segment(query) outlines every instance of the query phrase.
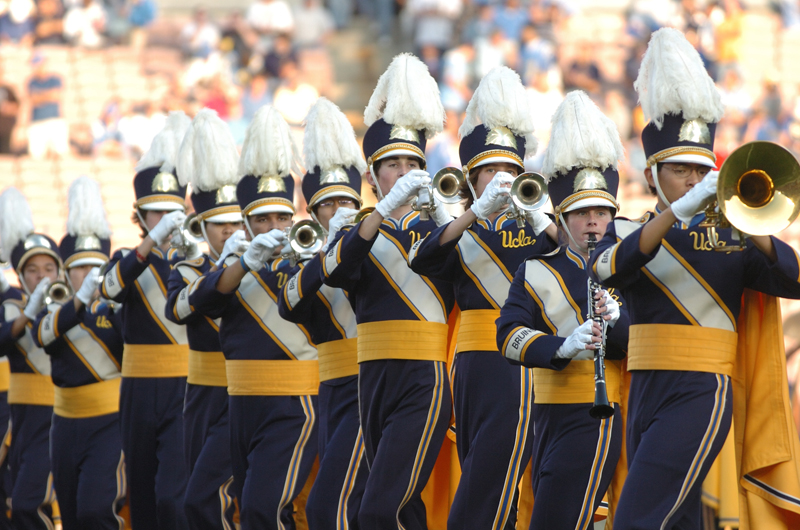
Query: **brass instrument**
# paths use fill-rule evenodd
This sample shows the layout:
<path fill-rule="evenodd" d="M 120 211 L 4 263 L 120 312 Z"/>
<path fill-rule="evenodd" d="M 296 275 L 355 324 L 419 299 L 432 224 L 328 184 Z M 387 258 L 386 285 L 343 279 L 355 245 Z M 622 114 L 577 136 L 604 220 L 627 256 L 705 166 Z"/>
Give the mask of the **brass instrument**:
<path fill-rule="evenodd" d="M 296 264 L 302 254 L 315 254 L 320 251 L 324 243 L 325 237 L 321 227 L 318 223 L 308 220 L 302 220 L 286 230 L 289 246 L 289 250 L 283 253 L 283 256 L 290 259 L 293 265 Z"/>
<path fill-rule="evenodd" d="M 192 244 L 199 244 L 203 242 L 204 238 L 202 228 L 202 219 L 198 214 L 194 213 L 187 216 L 181 227 L 176 229 L 170 242 L 170 247 L 175 248 L 184 256 L 188 256 L 189 248 Z"/>
<path fill-rule="evenodd" d="M 357 213 L 352 222 L 347 224 L 343 226 L 343 228 L 348 227 L 352 227 L 356 225 L 373 212 L 376 209 L 373 207 L 364 207 Z M 336 235 L 334 234 L 330 234 L 330 238 Z"/>
<path fill-rule="evenodd" d="M 48 288 L 47 294 L 45 298 L 45 305 L 56 304 L 63 304 L 71 298 L 73 293 L 71 289 L 67 283 L 60 281 L 54 281 Z"/>
<path fill-rule="evenodd" d="M 595 386 L 595 396 L 593 405 L 589 411 L 591 417 L 597 419 L 604 419 L 610 417 L 615 413 L 608 399 L 605 376 L 605 353 L 607 322 L 603 318 L 603 316 L 597 313 L 595 307 L 595 296 L 603 290 L 603 286 L 589 278 L 587 282 L 588 309 L 587 318 L 600 324 L 602 331 L 602 338 L 594 352 Z M 588 251 L 590 255 L 595 249 L 597 242 L 595 235 L 590 233 L 587 243 Z"/>
<path fill-rule="evenodd" d="M 549 199 L 548 186 L 543 176 L 534 172 L 527 172 L 519 175 L 514 181 L 510 190 L 511 204 L 506 213 L 506 216 L 511 219 L 515 219 L 518 227 L 520 228 L 524 227 L 525 221 L 525 212 L 529 212 L 537 210 L 544 206 Z"/>
<path fill-rule="evenodd" d="M 772 235 L 788 227 L 797 217 L 800 212 L 800 165 L 790 151 L 777 144 L 764 141 L 754 141 L 741 146 L 731 153 L 720 169 L 717 187 L 716 199 L 705 211 L 706 219 L 697 226 L 707 228 L 708 240 L 715 251 L 742 251 L 747 245 L 743 234 L 758 235 Z M 731 245 L 718 241 L 717 228 L 734 228 L 734 238 L 738 237 L 739 245 Z"/>
<path fill-rule="evenodd" d="M 11 263 L 8 261 L 0 261 L 0 271 L 7 270 L 11 268 Z"/>
<path fill-rule="evenodd" d="M 430 185 L 420 188 L 417 198 L 412 205 L 412 209 L 416 211 L 420 211 L 420 220 L 428 220 L 431 212 L 435 211 L 436 207 L 436 200 L 445 204 L 454 204 L 460 201 L 459 191 L 464 181 L 464 175 L 462 171 L 454 167 L 445 167 L 437 172 L 434 176 Z"/>

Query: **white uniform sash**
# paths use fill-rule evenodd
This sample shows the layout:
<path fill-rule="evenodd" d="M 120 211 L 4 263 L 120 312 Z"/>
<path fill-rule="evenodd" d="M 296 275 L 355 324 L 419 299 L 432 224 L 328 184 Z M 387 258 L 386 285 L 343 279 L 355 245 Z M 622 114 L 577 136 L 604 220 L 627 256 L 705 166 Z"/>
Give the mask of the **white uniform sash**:
<path fill-rule="evenodd" d="M 144 302 L 147 306 L 150 313 L 154 320 L 159 324 L 162 329 L 171 339 L 176 344 L 187 344 L 185 326 L 174 323 L 166 318 L 165 313 L 167 302 L 167 297 L 152 265 L 150 265 L 135 281 L 138 286 Z"/>
<path fill-rule="evenodd" d="M 193 267 L 189 265 L 179 264 L 176 267 L 180 274 L 189 283 L 180 292 L 178 295 L 175 306 L 175 310 L 179 319 L 183 320 L 192 314 L 193 310 L 189 302 L 189 297 L 192 292 L 194 282 L 198 280 L 202 275 Z"/>
<path fill-rule="evenodd" d="M 581 309 L 573 299 L 566 286 L 562 277 L 542 260 L 531 260 L 526 262 L 525 279 L 529 286 L 536 294 L 544 319 L 556 329 L 556 335 L 563 338 L 567 337 L 579 326 L 585 321 Z"/>
<path fill-rule="evenodd" d="M 31 328 L 26 325 L 24 334 L 16 341 L 17 348 L 20 349 L 27 359 L 29 365 L 36 373 L 48 376 L 51 376 L 51 369 L 50 358 L 43 348 L 37 347 L 31 334 Z M 12 303 L 4 304 L 5 310 L 5 318 L 8 323 L 12 322 L 18 318 L 22 313 L 19 307 Z"/>
<path fill-rule="evenodd" d="M 500 309 L 506 301 L 513 278 L 491 250 L 482 243 L 474 232 L 467 229 L 464 233 L 457 246 L 464 269 L 476 284 L 480 290 L 493 305 L 495 309 Z"/>
<path fill-rule="evenodd" d="M 343 331 L 345 338 L 357 338 L 357 325 L 355 315 L 351 306 L 349 300 L 343 290 L 338 288 L 333 288 L 324 284 L 318 292 L 320 296 L 324 298 L 330 309 L 330 313 L 335 325 Z"/>

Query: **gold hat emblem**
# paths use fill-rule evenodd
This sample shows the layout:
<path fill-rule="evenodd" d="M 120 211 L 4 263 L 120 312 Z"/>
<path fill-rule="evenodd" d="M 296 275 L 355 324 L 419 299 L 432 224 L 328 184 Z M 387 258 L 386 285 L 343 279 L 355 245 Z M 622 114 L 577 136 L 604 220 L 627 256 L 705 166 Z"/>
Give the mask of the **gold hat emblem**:
<path fill-rule="evenodd" d="M 595 190 L 599 189 L 603 190 L 607 190 L 608 187 L 605 179 L 601 172 L 593 168 L 584 168 L 578 172 L 574 179 L 573 192 L 576 192 L 586 190 Z"/>
<path fill-rule="evenodd" d="M 679 132 L 678 141 L 686 141 L 703 144 L 711 144 L 711 135 L 709 127 L 705 121 L 698 119 L 685 120 Z"/>
<path fill-rule="evenodd" d="M 25 251 L 38 247 L 43 247 L 52 250 L 52 246 L 45 236 L 38 234 L 32 234 L 27 236 L 24 242 L 23 247 Z"/>
<path fill-rule="evenodd" d="M 491 129 L 487 135 L 485 145 L 499 145 L 511 148 L 515 150 L 517 149 L 517 142 L 515 136 L 508 128 L 503 126 Z"/>
<path fill-rule="evenodd" d="M 236 193 L 236 186 L 232 185 L 225 185 L 217 190 L 215 200 L 215 204 L 219 205 L 234 202 L 237 200 Z"/>
<path fill-rule="evenodd" d="M 160 172 L 155 177 L 151 185 L 151 191 L 164 193 L 180 191 L 177 179 L 173 174 L 165 172 Z"/>
<path fill-rule="evenodd" d="M 92 234 L 93 235 L 81 235 L 76 238 L 75 249 L 76 250 L 86 251 L 91 250 L 101 250 L 102 248 L 100 239 L 96 236 Z"/>
<path fill-rule="evenodd" d="M 341 167 L 336 167 L 320 173 L 320 185 L 342 183 L 349 184 L 349 178 L 347 172 Z"/>
<path fill-rule="evenodd" d="M 259 193 L 265 193 L 286 192 L 287 190 L 286 185 L 282 177 L 275 175 L 262 175 L 259 179 L 257 191 Z"/>
<path fill-rule="evenodd" d="M 411 128 L 397 125 L 393 125 L 390 134 L 390 139 L 397 139 L 404 140 L 412 142 L 419 143 L 419 132 Z"/>

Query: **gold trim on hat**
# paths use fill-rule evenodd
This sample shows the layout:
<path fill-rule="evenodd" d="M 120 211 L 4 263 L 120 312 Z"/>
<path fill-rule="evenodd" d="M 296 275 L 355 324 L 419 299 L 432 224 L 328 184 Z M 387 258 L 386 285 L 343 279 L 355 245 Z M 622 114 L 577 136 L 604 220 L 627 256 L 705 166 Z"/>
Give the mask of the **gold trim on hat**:
<path fill-rule="evenodd" d="M 499 145 L 511 148 L 516 150 L 518 148 L 516 139 L 511 130 L 504 126 L 491 129 L 487 135 L 485 145 Z"/>
<path fill-rule="evenodd" d="M 419 143 L 420 141 L 419 135 L 418 131 L 412 128 L 398 125 L 393 125 L 390 131 L 389 139 L 396 139 L 414 142 Z"/>
<path fill-rule="evenodd" d="M 348 186 L 328 186 L 321 189 L 314 194 L 308 202 L 306 211 L 311 214 L 312 209 L 324 194 L 325 195 L 332 193 L 337 193 L 333 196 L 345 196 L 350 197 L 357 201 L 361 205 L 363 201 L 359 194 L 352 188 Z"/>
<path fill-rule="evenodd" d="M 371 166 L 374 162 L 387 156 L 381 156 L 393 151 L 400 150 L 409 150 L 413 152 L 422 159 L 424 164 L 426 160 L 423 151 L 418 147 L 412 144 L 400 143 L 393 143 L 376 150 L 367 160 L 367 164 Z"/>
<path fill-rule="evenodd" d="M 89 251 L 84 252 L 78 252 L 68 257 L 64 264 L 65 268 L 70 268 L 71 265 L 78 260 L 90 258 L 102 260 L 104 262 L 109 262 L 109 257 L 101 252 Z"/>
<path fill-rule="evenodd" d="M 236 185 L 226 185 L 219 188 L 216 193 L 215 198 L 215 204 L 219 205 L 221 204 L 234 203 L 237 201 L 236 192 Z"/>
<path fill-rule="evenodd" d="M 173 202 L 185 207 L 185 200 L 182 198 L 175 195 L 150 195 L 137 200 L 134 204 L 135 207 L 140 207 L 144 205 L 159 202 Z"/>
<path fill-rule="evenodd" d="M 270 197 L 256 200 L 247 205 L 247 207 L 241 212 L 245 216 L 249 216 L 251 212 L 261 206 L 276 205 L 288 206 L 294 214 L 296 211 L 293 203 L 287 199 L 276 197 Z"/>
<path fill-rule="evenodd" d="M 265 175 L 260 176 L 258 181 L 257 192 L 260 193 L 269 193 L 286 192 L 287 190 L 284 179 L 278 175 Z"/>
<path fill-rule="evenodd" d="M 241 208 L 237 205 L 227 205 L 223 206 L 212 208 L 204 212 L 198 214 L 201 220 L 205 221 L 212 217 L 219 215 L 230 213 L 241 213 Z"/>
<path fill-rule="evenodd" d="M 510 151 L 499 149 L 494 149 L 492 150 L 482 152 L 471 159 L 465 167 L 467 168 L 467 172 L 480 165 L 484 161 L 490 158 L 500 155 L 506 156 L 514 160 L 520 167 L 524 168 L 524 164 L 521 158 L 515 153 Z"/>
<path fill-rule="evenodd" d="M 661 162 L 670 157 L 683 154 L 691 154 L 703 156 L 707 158 L 716 164 L 716 157 L 713 152 L 705 148 L 693 146 L 679 146 L 662 150 L 650 156 L 647 160 L 647 167 L 651 167 L 656 164 Z"/>
<path fill-rule="evenodd" d="M 165 193 L 179 191 L 179 185 L 177 179 L 172 173 L 164 172 L 159 172 L 154 178 L 151 184 L 151 191 Z"/>
<path fill-rule="evenodd" d="M 53 257 L 60 269 L 63 265 L 60 255 L 54 251 L 50 247 L 37 246 L 27 249 L 19 259 L 16 271 L 21 276 L 27 260 L 36 255 L 47 255 Z"/>
<path fill-rule="evenodd" d="M 614 196 L 610 192 L 603 190 L 583 190 L 576 193 L 571 194 L 560 203 L 555 209 L 556 216 L 573 204 L 581 200 L 589 198 L 599 198 L 607 200 L 611 202 L 618 211 L 619 209 L 619 205 Z"/>
<path fill-rule="evenodd" d="M 711 134 L 707 123 L 700 119 L 695 118 L 690 120 L 685 120 L 680 129 L 678 139 L 680 141 L 686 141 L 703 144 L 711 144 Z"/>

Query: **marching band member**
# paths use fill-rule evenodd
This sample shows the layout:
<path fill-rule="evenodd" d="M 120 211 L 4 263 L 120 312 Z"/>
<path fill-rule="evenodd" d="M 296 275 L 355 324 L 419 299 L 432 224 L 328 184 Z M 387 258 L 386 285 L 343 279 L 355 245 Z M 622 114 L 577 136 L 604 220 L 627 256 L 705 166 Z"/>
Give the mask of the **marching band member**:
<path fill-rule="evenodd" d="M 495 321 L 507 297 L 513 273 L 528 256 L 550 251 L 554 246 L 543 231 L 547 230 L 553 240 L 557 237 L 555 226 L 545 214 L 537 211 L 529 212 L 529 221 L 523 229 L 504 213 L 509 199 L 509 186 L 524 169 L 523 159 L 537 150 L 527 95 L 518 75 L 507 67 L 497 67 L 483 78 L 468 107 L 465 121 L 461 128 L 460 156 L 467 181 L 460 194 L 467 199 L 467 211 L 456 220 L 433 231 L 409 257 L 412 269 L 419 274 L 454 284 L 457 302 L 461 312 L 457 353 L 452 371 L 456 440 L 462 474 L 448 520 L 448 528 L 513 528 L 516 521 L 516 492 L 519 481 L 530 457 L 533 438 L 531 411 L 533 396 L 533 375 L 528 368 L 508 364 L 495 348 Z"/>
<path fill-rule="evenodd" d="M 17 189 L 9 188 L 0 197 L 0 236 L 3 252 L 0 261 L 10 261 L 18 277 L 24 293 L 17 296 L 8 295 L 0 307 L 0 353 L 8 358 L 11 372 L 8 396 L 12 443 L 9 452 L 9 462 L 12 505 L 11 524 L 13 528 L 47 530 L 53 528 L 51 505 L 55 497 L 50 472 L 49 435 L 54 398 L 50 359 L 43 349 L 35 345 L 32 325 L 38 314 L 45 306 L 48 290 L 52 282 L 62 278 L 63 267 L 56 243 L 46 235 L 35 233 L 31 211 L 23 195 Z"/>
<path fill-rule="evenodd" d="M 323 254 L 315 254 L 284 286 L 279 297 L 279 312 L 284 319 L 301 324 L 309 331 L 318 351 L 320 376 L 319 399 L 319 448 L 320 466 L 306 506 L 309 527 L 315 530 L 327 529 L 358 528 L 357 517 L 368 471 L 364 461 L 364 446 L 359 424 L 357 343 L 355 315 L 345 291 L 322 284 Z M 351 223 L 361 205 L 361 176 L 366 169 L 352 126 L 336 105 L 324 98 L 319 98 L 308 114 L 304 139 L 305 164 L 309 171 L 303 178 L 302 190 L 310 213 L 332 240 L 344 223 Z"/>
<path fill-rule="evenodd" d="M 163 130 L 155 137 L 149 150 L 137 164 L 134 187 L 136 197 L 134 219 L 143 230 L 143 239 L 138 248 L 117 250 L 110 260 L 103 279 L 101 292 L 105 298 L 122 303 L 124 349 L 120 398 L 120 419 L 128 482 L 132 526 L 142 528 L 180 529 L 186 526 L 183 504 L 186 481 L 182 413 L 188 363 L 185 327 L 166 319 L 167 292 L 165 288 L 171 269 L 171 260 L 177 259 L 177 250 L 169 248 L 170 235 L 184 222 L 185 187 L 180 186 L 174 173 L 175 161 L 179 145 L 190 122 L 182 112 L 171 112 Z"/>
<path fill-rule="evenodd" d="M 244 254 L 227 256 L 223 268 L 208 272 L 193 284 L 189 302 L 195 310 L 212 318 L 220 318 L 220 342 L 225 355 L 228 384 L 232 466 L 235 492 L 239 503 L 242 530 L 293 528 L 293 501 L 305 484 L 317 454 L 316 405 L 319 383 L 319 372 L 316 350 L 304 327 L 280 319 L 276 297 L 288 278 L 289 260 L 273 257 L 284 245 L 286 238 L 284 230 L 292 225 L 294 182 L 290 173 L 296 156 L 288 124 L 273 107 L 261 107 L 247 131 L 239 166 L 239 174 L 243 176 L 237 186 L 237 196 L 250 243 Z"/>
<path fill-rule="evenodd" d="M 99 267 L 108 262 L 110 251 L 110 230 L 103 209 L 99 183 L 83 175 L 71 184 L 69 191 L 69 211 L 66 236 L 62 240 L 59 248 L 67 273 L 67 281 L 74 295 L 62 303 L 53 303 L 41 312 L 33 328 L 34 341 L 50 355 L 55 393 L 55 403 L 50 436 L 53 482 L 58 494 L 62 523 L 65 530 L 98 529 L 119 529 L 124 523 L 118 514 L 125 496 L 124 462 L 119 421 L 119 395 L 123 341 L 114 310 L 108 304 L 93 300 L 100 281 Z"/>
<path fill-rule="evenodd" d="M 191 183 L 191 197 L 202 238 L 208 243 L 209 255 L 200 253 L 195 242 L 184 241 L 187 259 L 175 265 L 169 277 L 166 317 L 177 324 L 185 324 L 189 345 L 189 368 L 184 409 L 184 447 L 189 477 L 184 502 L 189 527 L 193 529 L 220 529 L 233 528 L 233 502 L 229 491 L 232 480 L 227 384 L 225 361 L 219 341 L 219 327 L 217 322 L 195 311 L 189 303 L 191 284 L 212 268 L 229 240 L 233 243 L 244 236 L 241 231 L 232 239 L 233 234 L 241 229 L 241 211 L 236 199 L 238 152 L 228 126 L 211 109 L 202 109 L 195 117 L 181 144 L 177 165 L 180 185 Z"/>
<path fill-rule="evenodd" d="M 360 421 L 365 444 L 365 453 L 370 469 L 358 519 L 361 528 L 426 528 L 426 511 L 420 495 L 429 478 L 446 433 L 451 415 L 451 400 L 446 369 L 448 334 L 448 317 L 453 306 L 452 285 L 417 275 L 407 265 L 407 254 L 412 245 L 452 218 L 440 204 L 425 222 L 409 203 L 419 190 L 431 182 L 424 168 L 426 139 L 443 130 L 443 111 L 436 84 L 424 64 L 411 54 L 397 55 L 379 81 L 365 112 L 365 123 L 369 126 L 362 145 L 370 168 L 366 178 L 380 198 L 375 211 L 329 246 L 322 268 L 326 284 L 347 290 L 355 307 L 358 341 Z"/>
<path fill-rule="evenodd" d="M 745 349 L 751 341 L 737 340 L 737 319 L 749 309 L 740 303 L 745 289 L 791 298 L 800 298 L 798 254 L 773 236 L 750 236 L 745 251 L 721 253 L 695 243 L 705 207 L 715 196 L 717 187 L 713 146 L 715 124 L 724 114 L 720 97 L 697 52 L 677 30 L 664 28 L 653 34 L 635 85 L 646 117 L 650 120 L 641 136 L 648 163 L 645 176 L 658 197 L 656 210 L 635 221 L 616 219 L 592 256 L 592 275 L 602 284 L 619 289 L 631 306 L 631 321 L 628 368 L 631 373 L 627 430 L 628 473 L 614 521 L 615 530 L 647 528 L 701 528 L 701 485 L 726 439 L 732 416 L 731 374 L 738 371 L 737 342 Z M 771 503 L 772 514 L 780 507 L 798 513 L 796 490 L 787 497 L 780 484 L 766 484 L 744 470 L 740 476 L 740 493 L 749 488 Z M 747 408 L 748 419 L 736 416 L 737 433 L 750 425 L 752 409 L 767 414 L 773 401 L 762 393 L 778 391 L 786 384 L 786 372 L 775 376 L 773 388 L 761 390 L 763 398 L 754 409 Z M 776 435 L 760 453 L 749 453 L 749 440 L 737 440 L 737 452 L 748 461 L 768 462 L 780 440 Z M 719 237 L 728 247 L 735 243 L 731 229 L 718 229 Z M 739 400 L 755 390 L 740 384 L 733 399 Z M 771 419 L 758 424 L 758 431 L 777 432 Z M 773 462 L 789 461 L 797 485 L 797 463 L 788 456 Z M 759 524 L 766 524 L 771 516 L 765 511 L 759 515 Z M 792 454 L 798 454 L 796 435 L 785 441 L 793 443 Z M 758 359 L 759 365 L 775 359 L 765 356 Z M 769 528 L 788 528 L 786 521 Z M 747 506 L 740 504 L 744 524 Z"/>
<path fill-rule="evenodd" d="M 533 410 L 536 435 L 533 448 L 532 479 L 534 503 L 530 529 L 585 529 L 593 527 L 593 517 L 613 477 L 621 449 L 623 432 L 619 406 L 620 364 L 627 348 L 628 322 L 627 310 L 620 311 L 620 303 L 605 291 L 593 302 L 608 323 L 606 373 L 608 400 L 614 408 L 613 416 L 597 420 L 588 413 L 595 401 L 594 358 L 595 344 L 601 340 L 601 326 L 586 316 L 589 301 L 587 262 L 589 258 L 588 239 L 600 239 L 619 208 L 615 198 L 619 180 L 616 164 L 624 153 L 615 124 L 600 111 L 584 92 L 575 91 L 568 94 L 554 115 L 552 131 L 542 170 L 551 177 L 548 186 L 559 226 L 566 243 L 554 252 L 529 259 L 519 267 L 497 323 L 497 345 L 508 360 L 534 369 L 535 404 Z"/>
<path fill-rule="evenodd" d="M 4 354 L 0 359 L 0 427 L 0 433 L 4 433 L 0 440 L 0 507 L 6 506 L 8 493 L 6 489 L 6 480 L 8 471 L 7 444 L 10 433 L 8 427 L 9 421 L 8 389 L 10 376 L 8 359 Z M 8 298 L 21 299 L 21 290 L 11 287 L 3 270 L 6 264 L 1 264 L 0 269 L 0 304 Z M 0 530 L 6 530 L 11 527 L 5 510 L 0 510 Z M 0 320 L 0 327 L 4 324 Z M 3 251 L 0 247 L 0 256 Z"/>

